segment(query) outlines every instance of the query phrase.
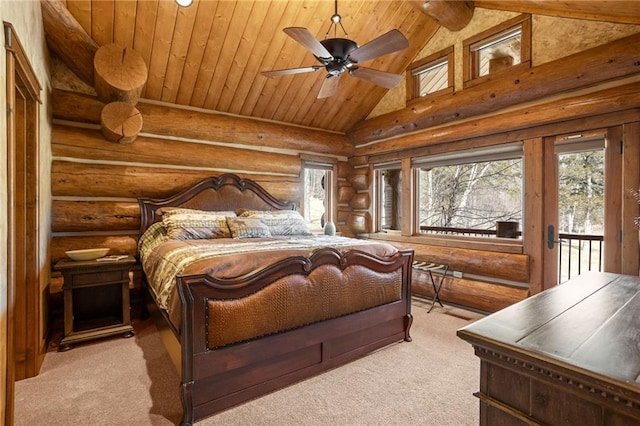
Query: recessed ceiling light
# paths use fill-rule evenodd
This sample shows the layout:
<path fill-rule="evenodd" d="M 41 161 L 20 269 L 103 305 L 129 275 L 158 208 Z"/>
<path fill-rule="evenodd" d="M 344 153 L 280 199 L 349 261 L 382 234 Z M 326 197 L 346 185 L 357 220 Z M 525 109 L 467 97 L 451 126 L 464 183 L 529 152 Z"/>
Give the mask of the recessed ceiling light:
<path fill-rule="evenodd" d="M 178 5 L 183 7 L 187 7 L 191 5 L 193 2 L 193 0 L 175 0 Z"/>

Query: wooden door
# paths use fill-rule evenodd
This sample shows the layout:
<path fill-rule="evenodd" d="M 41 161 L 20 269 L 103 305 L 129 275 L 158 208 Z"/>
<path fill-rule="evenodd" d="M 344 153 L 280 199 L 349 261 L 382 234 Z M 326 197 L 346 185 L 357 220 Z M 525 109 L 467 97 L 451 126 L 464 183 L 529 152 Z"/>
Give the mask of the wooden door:
<path fill-rule="evenodd" d="M 15 380 L 36 375 L 42 362 L 45 348 L 46 317 L 41 310 L 42 294 L 40 285 L 38 188 L 39 174 L 39 132 L 40 86 L 11 24 L 4 22 L 4 29 L 7 63 L 6 83 L 7 103 L 7 188 L 8 197 L 7 222 L 7 313 L 6 334 L 0 337 L 7 341 L 3 348 L 6 352 L 0 356 L 5 362 L 3 366 L 3 392 L 4 424 L 13 424 L 13 392 Z"/>
<path fill-rule="evenodd" d="M 36 123 L 38 103 L 33 100 L 21 84 L 16 84 L 14 88 L 14 103 L 13 114 L 15 127 L 14 138 L 11 144 L 12 156 L 8 159 L 12 162 L 11 175 L 8 180 L 9 188 L 9 256 L 8 256 L 11 280 L 8 286 L 12 289 L 13 301 L 14 374 L 17 380 L 37 375 L 39 367 L 38 354 L 42 351 L 40 337 L 42 333 L 40 307 L 41 300 L 38 267 L 38 216 L 37 193 L 38 148 Z"/>

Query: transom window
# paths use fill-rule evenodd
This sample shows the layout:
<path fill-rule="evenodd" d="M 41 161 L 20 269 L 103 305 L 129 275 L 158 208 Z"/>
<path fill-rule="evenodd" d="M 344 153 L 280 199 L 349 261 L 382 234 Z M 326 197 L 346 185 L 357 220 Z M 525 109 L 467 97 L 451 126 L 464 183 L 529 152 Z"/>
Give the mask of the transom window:
<path fill-rule="evenodd" d="M 520 24 L 517 27 L 506 30 L 489 39 L 471 46 L 471 50 L 476 71 L 475 77 L 483 76 L 493 72 L 519 64 L 521 60 L 522 28 Z"/>
<path fill-rule="evenodd" d="M 453 89 L 453 47 L 450 47 L 427 57 L 410 65 L 409 70 L 407 84 L 407 99 L 409 100 L 426 96 L 430 94 L 443 91 L 450 88 Z"/>
<path fill-rule="evenodd" d="M 443 89 L 448 87 L 448 63 L 446 59 L 434 64 L 430 64 L 429 66 L 422 69 L 412 71 L 412 75 L 417 81 L 418 96 L 422 97 L 426 95 Z"/>
<path fill-rule="evenodd" d="M 531 54 L 531 16 L 526 14 L 515 18 L 464 41 L 463 46 L 464 63 L 463 72 L 465 85 L 476 79 L 506 70 L 511 70 L 518 66 L 530 66 Z"/>

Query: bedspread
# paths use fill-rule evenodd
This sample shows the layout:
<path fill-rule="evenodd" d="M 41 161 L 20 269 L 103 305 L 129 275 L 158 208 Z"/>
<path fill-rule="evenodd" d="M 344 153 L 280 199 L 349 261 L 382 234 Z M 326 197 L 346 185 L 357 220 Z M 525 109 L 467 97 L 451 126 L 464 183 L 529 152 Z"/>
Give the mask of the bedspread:
<path fill-rule="evenodd" d="M 177 303 L 176 277 L 180 275 L 207 274 L 219 279 L 228 279 L 240 277 L 254 272 L 283 259 L 293 256 L 310 256 L 314 250 L 324 247 L 331 247 L 343 252 L 354 248 L 381 257 L 391 256 L 398 251 L 390 244 L 333 236 L 297 236 L 243 239 L 220 238 L 216 239 L 181 240 L 172 240 L 160 233 L 151 237 L 146 234 L 141 239 L 139 246 L 141 261 L 150 286 L 160 307 L 171 312 Z"/>

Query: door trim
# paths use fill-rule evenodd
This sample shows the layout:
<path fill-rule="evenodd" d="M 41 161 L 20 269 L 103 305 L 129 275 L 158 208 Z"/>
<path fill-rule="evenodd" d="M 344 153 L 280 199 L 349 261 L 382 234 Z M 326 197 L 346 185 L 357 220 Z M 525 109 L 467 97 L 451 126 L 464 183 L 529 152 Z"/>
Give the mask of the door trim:
<path fill-rule="evenodd" d="M 3 380 L 0 391 L 3 397 L 1 402 L 4 414 L 3 424 L 14 424 L 14 384 L 16 377 L 16 318 L 20 318 L 27 335 L 24 341 L 24 374 L 36 375 L 43 359 L 41 352 L 45 349 L 40 341 L 41 301 L 39 260 L 39 207 L 38 203 L 39 185 L 39 118 L 41 86 L 11 23 L 3 22 L 6 56 L 7 158 L 7 242 L 7 308 L 6 323 L 0 331 L 0 341 L 6 340 L 6 353 L 0 355 Z M 21 270 L 17 271 L 15 267 L 17 258 L 23 258 Z M 16 202 L 21 205 L 23 211 L 15 211 Z M 21 306 L 16 306 L 16 299 L 21 299 Z M 21 95 L 18 103 L 17 92 Z"/>
<path fill-rule="evenodd" d="M 542 239 L 544 248 L 543 255 L 543 290 L 554 287 L 558 284 L 558 245 L 555 243 L 550 249 L 547 244 L 548 236 L 547 231 L 549 225 L 553 225 L 554 229 L 553 240 L 559 241 L 558 228 L 559 217 L 558 186 L 558 163 L 555 148 L 556 136 L 551 136 L 543 138 L 544 150 L 544 186 L 545 190 L 544 201 L 544 222 Z"/>

